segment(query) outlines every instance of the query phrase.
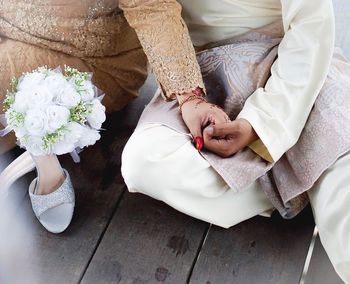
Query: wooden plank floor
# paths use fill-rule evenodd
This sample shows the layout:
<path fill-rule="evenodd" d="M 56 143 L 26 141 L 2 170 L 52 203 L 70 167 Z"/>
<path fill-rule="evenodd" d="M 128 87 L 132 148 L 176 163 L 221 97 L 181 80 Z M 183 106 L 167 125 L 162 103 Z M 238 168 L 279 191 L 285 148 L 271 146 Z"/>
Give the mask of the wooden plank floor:
<path fill-rule="evenodd" d="M 178 212 L 162 203 L 143 195 L 126 193 L 97 251 L 83 279 L 83 283 L 154 283 L 158 282 L 175 283 L 185 283 L 191 271 L 192 266 L 207 230 L 208 225 Z"/>
<path fill-rule="evenodd" d="M 223 283 L 296 284 L 300 282 L 314 227 L 310 208 L 294 220 L 283 220 L 275 213 L 272 218 L 256 217 L 226 230 L 189 217 L 173 209 L 161 202 L 140 194 L 132 194 L 127 191 L 120 173 L 120 160 L 121 152 L 145 104 L 149 101 L 149 97 L 141 97 L 125 111 L 112 116 L 104 127 L 108 129 L 96 145 L 82 152 L 80 164 L 74 164 L 69 157 L 63 157 L 62 163 L 71 173 L 76 193 L 76 209 L 72 223 L 67 231 L 59 235 L 50 234 L 41 227 L 33 215 L 27 195 L 16 214 L 21 222 L 16 222 L 17 227 L 24 226 L 14 239 L 19 243 L 10 248 L 10 262 L 6 262 L 2 244 L 12 237 L 10 230 L 0 232 L 0 283 L 18 283 L 23 284 L 50 283 L 136 283 Z M 317 242 L 306 279 L 306 284 L 337 284 L 332 280 L 338 279 L 321 246 Z M 33 178 L 33 174 L 20 182 L 13 192 L 18 190 L 21 201 L 26 190 L 24 186 Z M 2 271 L 12 272 L 11 278 L 2 278 Z M 144 92 L 152 94 L 152 87 L 146 85 Z M 326 271 L 327 278 L 323 278 L 321 271 Z M 322 282 L 323 279 L 331 279 L 333 282 Z M 13 271 L 21 271 L 17 275 Z"/>
<path fill-rule="evenodd" d="M 313 222 L 309 210 L 294 219 L 289 221 L 283 220 L 275 213 L 271 219 L 264 217 L 256 217 L 235 226 L 228 230 L 213 226 L 210 231 L 201 252 L 192 276 L 191 283 L 248 283 L 252 284 L 269 283 L 281 283 L 285 284 L 299 283 L 313 232 Z"/>
<path fill-rule="evenodd" d="M 119 129 L 114 136 L 107 137 L 110 143 L 106 148 L 106 137 L 96 146 L 81 153 L 82 162 L 75 166 L 67 156 L 62 162 L 71 173 L 77 196 L 76 210 L 72 224 L 65 233 L 58 235 L 47 233 L 38 223 L 33 215 L 27 197 L 20 210 L 26 224 L 30 224 L 31 229 L 26 233 L 21 245 L 31 252 L 22 262 L 22 269 L 28 273 L 24 278 L 32 281 L 20 283 L 205 283 L 299 283 L 314 226 L 310 212 L 306 212 L 294 220 L 286 221 L 275 215 L 270 219 L 262 217 L 256 217 L 227 230 L 213 226 L 180 213 L 161 202 L 140 194 L 132 194 L 127 191 L 120 175 L 120 152 L 130 132 Z M 307 278 L 307 284 L 331 283 L 320 281 L 319 271 L 327 271 L 328 279 L 338 279 L 327 258 L 320 259 L 319 252 L 324 253 L 319 245 L 315 245 L 318 253 L 313 255 L 310 268 L 311 276 Z"/>
<path fill-rule="evenodd" d="M 139 194 L 131 194 L 127 192 L 120 173 L 120 153 L 143 109 L 154 92 L 152 75 L 141 91 L 142 95 L 124 111 L 109 117 L 109 122 L 104 127 L 108 129 L 99 143 L 81 154 L 82 162 L 75 166 L 68 156 L 63 158 L 62 163 L 71 173 L 76 192 L 76 209 L 72 223 L 67 231 L 59 235 L 50 234 L 41 227 L 33 215 L 26 190 L 29 182 L 35 175 L 30 174 L 14 185 L 6 202 L 12 204 L 9 210 L 7 204 L 0 203 L 0 284 L 73 283 L 201 283 L 274 284 L 278 283 L 333 284 L 343 283 L 336 274 L 318 238 L 309 253 L 311 258 L 309 263 L 305 261 L 309 246 L 312 242 L 313 223 L 310 211 L 306 211 L 294 220 L 286 221 L 275 215 L 270 219 L 255 217 L 227 230 L 219 228 L 180 213 L 161 202 Z M 349 29 L 345 29 L 350 21 L 348 10 L 350 1 L 333 0 L 336 15 L 337 45 L 342 47 L 348 57 L 350 53 Z M 0 169 L 4 168 L 6 162 L 12 153 L 0 157 Z M 20 154 L 15 150 L 14 155 Z"/>

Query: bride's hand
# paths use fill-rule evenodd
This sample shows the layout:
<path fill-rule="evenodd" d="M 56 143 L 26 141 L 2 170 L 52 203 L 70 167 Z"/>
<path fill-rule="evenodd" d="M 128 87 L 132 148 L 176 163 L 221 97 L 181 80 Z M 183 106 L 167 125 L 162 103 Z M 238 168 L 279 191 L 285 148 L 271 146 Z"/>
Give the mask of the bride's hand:
<path fill-rule="evenodd" d="M 204 129 L 204 144 L 205 148 L 223 157 L 227 157 L 231 156 L 250 144 L 254 141 L 258 139 L 258 137 L 251 125 L 247 120 L 243 119 L 239 119 L 227 123 L 211 125 Z"/>
<path fill-rule="evenodd" d="M 212 104 L 205 101 L 201 98 L 197 98 L 199 99 L 194 99 L 187 102 L 182 105 L 181 108 L 182 117 L 184 121 L 190 132 L 194 138 L 199 137 L 203 137 L 202 133 L 204 128 L 210 124 L 219 124 L 224 123 L 230 121 L 230 120 L 226 113 L 222 109 L 217 106 Z"/>

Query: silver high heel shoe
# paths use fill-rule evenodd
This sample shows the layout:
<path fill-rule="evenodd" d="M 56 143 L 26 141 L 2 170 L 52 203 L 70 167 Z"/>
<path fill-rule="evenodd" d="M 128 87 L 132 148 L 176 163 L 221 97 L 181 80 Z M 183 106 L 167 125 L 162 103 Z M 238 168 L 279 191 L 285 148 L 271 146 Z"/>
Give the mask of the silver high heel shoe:
<path fill-rule="evenodd" d="M 55 155 L 45 156 L 32 156 L 26 151 L 6 168 L 0 175 L 0 179 L 1 191 L 4 196 L 10 187 L 17 179 L 36 168 L 38 175 L 31 183 L 29 187 L 29 194 L 33 210 L 40 223 L 51 233 L 61 233 L 68 227 L 71 222 L 75 205 L 75 199 L 74 190 L 68 172 L 62 168 L 56 156 Z"/>

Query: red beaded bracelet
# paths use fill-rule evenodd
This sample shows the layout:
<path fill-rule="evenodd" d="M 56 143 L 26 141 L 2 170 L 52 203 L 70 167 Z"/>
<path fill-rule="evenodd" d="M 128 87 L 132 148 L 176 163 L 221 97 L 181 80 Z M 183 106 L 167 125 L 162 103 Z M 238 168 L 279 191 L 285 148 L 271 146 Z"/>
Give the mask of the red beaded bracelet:
<path fill-rule="evenodd" d="M 179 108 L 181 112 L 181 110 L 183 105 L 187 102 L 194 100 L 206 101 L 204 97 L 200 96 L 192 95 L 189 96 L 185 98 L 187 99 L 182 100 L 184 101 L 179 102 Z"/>
<path fill-rule="evenodd" d="M 192 90 L 192 92 L 194 95 L 203 97 L 204 96 L 204 92 L 203 92 L 202 88 L 198 87 L 194 90 Z"/>
<path fill-rule="evenodd" d="M 190 95 L 183 100 L 184 101 L 179 101 L 179 106 L 180 112 L 184 103 L 197 99 L 200 99 L 202 101 L 206 101 L 205 97 L 204 99 L 204 94 L 202 89 L 199 87 L 195 88 L 197 89 L 192 90 L 192 95 Z"/>

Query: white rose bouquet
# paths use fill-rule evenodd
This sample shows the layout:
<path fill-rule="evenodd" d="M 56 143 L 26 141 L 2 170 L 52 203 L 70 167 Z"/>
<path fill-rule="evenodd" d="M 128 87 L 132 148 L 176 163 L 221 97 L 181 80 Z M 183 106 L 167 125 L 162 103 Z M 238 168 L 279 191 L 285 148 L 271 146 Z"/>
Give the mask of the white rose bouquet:
<path fill-rule="evenodd" d="M 7 131 L 14 131 L 21 147 L 25 148 L 34 155 L 63 154 L 72 152 L 77 148 L 83 148 L 93 144 L 100 139 L 99 131 L 106 118 L 105 113 L 105 108 L 101 103 L 102 96 L 99 96 L 99 91 L 91 82 L 91 73 L 81 72 L 71 67 L 65 66 L 64 71 L 59 68 L 53 70 L 46 67 L 40 67 L 32 72 L 23 74 L 20 78 L 11 80 L 12 90 L 7 92 L 4 102 L 5 117 L 7 122 Z"/>

